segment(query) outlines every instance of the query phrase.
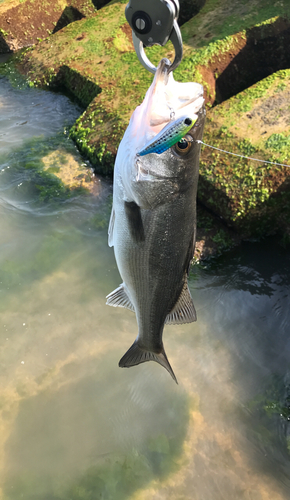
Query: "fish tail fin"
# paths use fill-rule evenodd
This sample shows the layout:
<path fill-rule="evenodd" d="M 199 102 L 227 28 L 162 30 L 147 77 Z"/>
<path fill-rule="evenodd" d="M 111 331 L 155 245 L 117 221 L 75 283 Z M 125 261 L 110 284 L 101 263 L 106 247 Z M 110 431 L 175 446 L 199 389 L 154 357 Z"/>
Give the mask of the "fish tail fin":
<path fill-rule="evenodd" d="M 128 367 L 134 366 L 147 361 L 155 361 L 164 367 L 170 374 L 175 382 L 178 384 L 176 377 L 169 362 L 162 344 L 162 349 L 160 353 L 156 353 L 151 351 L 145 350 L 140 347 L 136 339 L 133 344 L 121 359 L 119 362 L 119 367 L 125 367 L 130 368 Z"/>

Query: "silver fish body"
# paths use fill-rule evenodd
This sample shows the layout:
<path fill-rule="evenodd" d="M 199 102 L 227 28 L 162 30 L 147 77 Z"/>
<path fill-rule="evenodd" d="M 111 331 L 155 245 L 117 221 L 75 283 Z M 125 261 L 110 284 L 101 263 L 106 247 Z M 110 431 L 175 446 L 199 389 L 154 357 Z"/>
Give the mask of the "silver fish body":
<path fill-rule="evenodd" d="M 162 338 L 165 323 L 172 324 L 185 323 L 197 320 L 192 299 L 187 284 L 187 276 L 194 251 L 196 227 L 196 197 L 198 180 L 200 145 L 195 141 L 202 138 L 205 116 L 204 106 L 197 111 L 197 119 L 192 128 L 185 137 L 188 145 L 188 152 L 181 148 L 177 144 L 160 155 L 154 153 L 141 157 L 122 150 L 120 145 L 121 159 L 119 164 L 117 156 L 114 177 L 114 187 L 113 206 L 109 231 L 109 244 L 114 246 L 115 257 L 123 283 L 107 297 L 107 305 L 126 307 L 135 311 L 138 325 L 138 336 L 131 347 L 118 363 L 120 367 L 130 367 L 149 360 L 156 361 L 166 368 L 177 383 L 177 381 L 164 350 Z M 124 145 L 130 148 L 129 142 L 124 134 Z"/>

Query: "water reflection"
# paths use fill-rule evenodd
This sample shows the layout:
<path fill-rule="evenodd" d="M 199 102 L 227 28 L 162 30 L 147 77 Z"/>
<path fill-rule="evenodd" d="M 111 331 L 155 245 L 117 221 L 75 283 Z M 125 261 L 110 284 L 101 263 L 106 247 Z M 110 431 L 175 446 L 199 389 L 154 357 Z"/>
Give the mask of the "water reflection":
<path fill-rule="evenodd" d="M 0 175 L 0 388 L 0 482 L 3 500 L 34 499 L 81 500 L 101 499 L 161 500 L 175 499 L 286 500 L 289 496 L 289 455 L 287 449 L 287 429 L 282 429 L 278 409 L 285 396 L 289 370 L 289 252 L 280 247 L 275 239 L 260 243 L 247 243 L 204 267 L 196 266 L 191 273 L 190 286 L 199 319 L 196 324 L 165 327 L 166 351 L 179 380 L 179 387 L 173 383 L 167 372 L 154 362 L 127 369 L 118 368 L 119 359 L 136 334 L 137 327 L 134 314 L 127 310 L 105 307 L 105 296 L 120 283 L 112 251 L 107 246 L 106 228 L 110 211 L 111 187 L 104 182 L 98 196 L 80 193 L 57 202 L 53 199 L 41 200 L 30 176 L 30 190 L 15 189 L 27 176 L 28 139 L 23 142 L 23 155 L 8 141 L 6 155 L 1 157 L 0 169 L 12 168 Z M 37 120 L 48 120 L 41 110 Z M 38 139 L 35 152 L 44 147 Z M 16 137 L 17 149 L 24 139 Z"/>
<path fill-rule="evenodd" d="M 17 417 L 14 424 L 14 429 L 6 446 L 6 473 L 5 490 L 10 498 L 31 498 L 32 490 L 36 498 L 54 497 L 57 489 L 61 498 L 85 498 L 94 490 L 97 498 L 102 492 L 104 498 L 125 498 L 136 489 L 148 484 L 150 480 L 173 468 L 172 456 L 176 455 L 184 438 L 188 419 L 187 398 L 183 391 L 174 395 L 168 389 L 164 392 L 162 382 L 153 378 L 141 378 L 140 373 L 134 382 L 128 384 L 124 391 L 120 391 L 106 368 L 107 363 L 113 364 L 118 352 L 113 349 L 106 359 L 98 356 L 85 362 L 72 361 L 62 368 L 60 375 L 65 381 L 61 386 L 44 390 L 35 396 L 24 398 L 19 405 Z M 137 398 L 132 397 L 132 393 L 139 391 Z M 84 495 L 79 492 L 83 489 Z M 41 384 L 42 380 L 36 380 Z"/>
<path fill-rule="evenodd" d="M 38 89 L 20 88 L 12 88 L 7 79 L 0 76 L 0 101 L 1 105 L 0 124 L 0 147 L 1 153 L 6 152 L 13 149 L 27 139 L 34 136 L 38 137 L 42 135 L 45 138 L 52 136 L 66 125 L 72 124 L 81 113 L 81 109 L 75 105 L 71 105 L 66 97 L 61 95 L 42 91 Z"/>

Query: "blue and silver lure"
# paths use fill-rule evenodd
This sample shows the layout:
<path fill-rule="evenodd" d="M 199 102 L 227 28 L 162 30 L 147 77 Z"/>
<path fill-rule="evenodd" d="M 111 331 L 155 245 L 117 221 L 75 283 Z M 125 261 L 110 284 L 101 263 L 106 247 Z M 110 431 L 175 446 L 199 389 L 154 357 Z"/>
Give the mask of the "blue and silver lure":
<path fill-rule="evenodd" d="M 160 154 L 167 150 L 180 141 L 192 127 L 196 120 L 193 120 L 187 116 L 183 116 L 175 121 L 168 123 L 137 155 L 144 156 L 151 153 L 155 153 Z"/>

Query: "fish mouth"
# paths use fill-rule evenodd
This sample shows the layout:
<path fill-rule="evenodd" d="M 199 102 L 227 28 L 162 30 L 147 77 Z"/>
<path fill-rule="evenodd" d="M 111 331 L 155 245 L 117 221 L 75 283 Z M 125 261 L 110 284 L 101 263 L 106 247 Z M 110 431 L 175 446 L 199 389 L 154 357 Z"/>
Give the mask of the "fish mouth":
<path fill-rule="evenodd" d="M 153 90 L 152 94 L 154 95 L 158 86 L 163 83 L 166 87 L 171 77 L 173 81 L 173 73 L 168 71 L 172 63 L 166 58 L 162 58 L 158 65 L 153 84 Z M 196 83 L 186 83 L 182 85 L 185 87 L 189 88 L 190 85 L 192 90 L 194 85 L 194 95 L 190 96 L 185 92 L 185 96 L 180 96 L 179 99 L 184 99 L 189 104 L 194 101 L 203 96 L 204 90 L 202 84 Z M 178 85 L 182 84 L 182 82 L 174 82 Z"/>
<path fill-rule="evenodd" d="M 165 124 L 183 115 L 187 114 L 190 116 L 199 112 L 204 102 L 203 95 L 203 86 L 197 82 L 182 83 L 174 80 L 172 72 L 168 72 L 171 64 L 167 58 L 164 58 L 159 62 L 151 88 L 151 93 L 148 104 L 147 112 L 150 117 L 150 126 L 155 127 Z M 187 108 L 185 112 L 185 107 Z"/>
<path fill-rule="evenodd" d="M 168 83 L 169 74 L 169 69 L 171 65 L 170 61 L 166 58 L 162 58 L 157 67 L 156 76 L 156 81 L 162 80 L 165 85 Z"/>

